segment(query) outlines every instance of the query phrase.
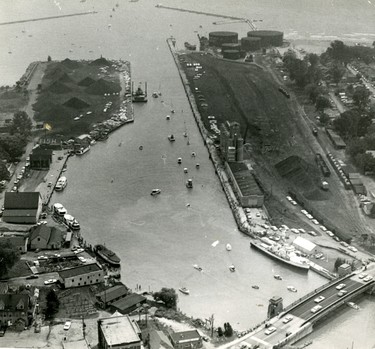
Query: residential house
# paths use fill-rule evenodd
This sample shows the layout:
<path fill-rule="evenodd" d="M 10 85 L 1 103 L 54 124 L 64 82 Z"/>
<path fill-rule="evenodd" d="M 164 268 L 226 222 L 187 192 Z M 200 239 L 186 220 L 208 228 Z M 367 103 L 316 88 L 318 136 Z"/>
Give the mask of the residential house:
<path fill-rule="evenodd" d="M 45 149 L 38 146 L 32 150 L 32 152 L 30 155 L 30 168 L 34 170 L 48 170 L 50 167 L 51 162 L 52 164 L 52 150 L 50 149 Z"/>
<path fill-rule="evenodd" d="M 65 288 L 77 287 L 87 285 L 95 284 L 104 282 L 104 272 L 101 268 L 96 262 L 92 264 L 88 264 L 72 268 L 59 271 L 59 281 L 63 284 Z"/>
<path fill-rule="evenodd" d="M 8 241 L 15 249 L 21 253 L 26 253 L 28 244 L 29 238 L 27 235 L 23 234 L 7 234 L 3 233 L 0 237 L 0 241 Z"/>
<path fill-rule="evenodd" d="M 41 197 L 39 192 L 6 192 L 4 202 L 4 210 L 2 220 L 7 223 L 26 224 L 33 224 L 37 223 L 39 217 L 42 210 L 42 202 Z"/>
<path fill-rule="evenodd" d="M 63 239 L 63 232 L 59 229 L 55 227 L 51 227 L 43 224 L 32 227 L 30 230 L 30 239 L 29 237 L 30 245 L 30 250 L 41 249 L 57 249 L 61 248 Z"/>
<path fill-rule="evenodd" d="M 188 330 L 190 331 L 175 332 L 170 334 L 170 339 L 175 349 L 186 349 L 201 348 L 202 346 L 202 338 L 198 331 L 196 330 Z"/>
<path fill-rule="evenodd" d="M 138 326 L 136 322 L 132 320 L 126 315 L 122 315 L 116 311 L 111 317 L 107 318 L 103 318 L 98 320 L 98 341 L 99 339 L 98 348 L 101 349 L 114 349 L 118 348 L 125 349 L 141 349 L 141 331 Z"/>
<path fill-rule="evenodd" d="M 128 314 L 135 310 L 136 309 L 141 305 L 146 302 L 146 298 L 144 296 L 134 293 L 133 293 L 112 303 L 110 306 L 113 311 L 117 311 L 121 313 L 122 314 Z"/>
<path fill-rule="evenodd" d="M 167 336 L 161 331 L 158 331 L 154 330 L 150 332 L 149 341 L 149 343 L 150 349 L 173 349 L 173 346 L 171 342 Z"/>
<path fill-rule="evenodd" d="M 112 287 L 95 295 L 97 302 L 100 306 L 100 307 L 104 309 L 106 308 L 114 302 L 119 300 L 127 296 L 128 292 L 128 288 L 124 285 L 123 284 L 119 284 Z"/>
<path fill-rule="evenodd" d="M 30 306 L 30 302 L 29 295 L 25 294 L 12 294 L 9 293 L 5 294 L 0 294 L 0 326 L 11 326 L 17 322 L 22 321 L 23 327 L 28 326 L 28 311 Z"/>

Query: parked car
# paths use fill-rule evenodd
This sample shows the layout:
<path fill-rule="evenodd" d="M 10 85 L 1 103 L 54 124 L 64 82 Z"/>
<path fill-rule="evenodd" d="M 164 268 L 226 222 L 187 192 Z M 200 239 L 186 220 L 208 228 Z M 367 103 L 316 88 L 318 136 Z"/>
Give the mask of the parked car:
<path fill-rule="evenodd" d="M 48 285 L 56 283 L 58 281 L 55 279 L 47 279 L 49 280 L 45 280 L 44 283 L 46 285 Z"/>
<path fill-rule="evenodd" d="M 264 333 L 267 335 L 269 335 L 276 331 L 276 328 L 272 326 L 270 327 L 266 330 L 265 331 Z"/>
<path fill-rule="evenodd" d="M 346 284 L 342 283 L 337 286 L 336 287 L 337 290 L 341 290 L 341 289 L 345 288 Z"/>
<path fill-rule="evenodd" d="M 71 326 L 72 322 L 69 320 L 65 322 L 63 329 L 65 330 L 69 330 Z"/>
<path fill-rule="evenodd" d="M 33 274 L 28 276 L 27 275 L 26 279 L 35 279 L 39 277 L 38 275 Z"/>

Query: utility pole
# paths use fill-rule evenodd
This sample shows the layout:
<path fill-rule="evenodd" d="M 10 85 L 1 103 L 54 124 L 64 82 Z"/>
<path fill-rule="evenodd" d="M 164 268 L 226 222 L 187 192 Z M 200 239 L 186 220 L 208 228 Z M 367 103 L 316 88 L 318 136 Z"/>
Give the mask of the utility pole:
<path fill-rule="evenodd" d="M 214 326 L 214 314 L 212 314 L 210 318 L 211 328 L 211 338 L 213 338 Z"/>

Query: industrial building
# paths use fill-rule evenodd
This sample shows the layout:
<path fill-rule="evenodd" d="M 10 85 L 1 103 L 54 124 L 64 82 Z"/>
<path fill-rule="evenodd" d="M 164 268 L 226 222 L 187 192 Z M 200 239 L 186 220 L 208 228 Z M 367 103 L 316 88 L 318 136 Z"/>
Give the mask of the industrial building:
<path fill-rule="evenodd" d="M 240 123 L 227 121 L 225 123 L 221 124 L 220 129 L 220 149 L 225 161 L 229 162 L 242 161 L 243 159 L 243 139 L 240 132 Z"/>
<path fill-rule="evenodd" d="M 230 181 L 237 195 L 242 207 L 262 207 L 264 203 L 264 195 L 258 184 L 255 179 L 254 176 L 248 168 L 244 163 L 230 162 L 226 164 L 226 170 L 229 176 Z"/>
<path fill-rule="evenodd" d="M 138 326 L 136 322 L 131 320 L 127 315 L 122 315 L 116 311 L 111 317 L 107 318 L 103 318 L 98 320 L 98 349 L 107 349 L 111 348 L 114 349 L 118 348 L 125 349 L 141 349 L 141 331 Z"/>
<path fill-rule="evenodd" d="M 33 224 L 37 223 L 37 222 L 42 210 L 42 201 L 39 192 L 6 192 L 4 202 L 4 210 L 2 220 L 7 223 L 24 224 Z"/>
<path fill-rule="evenodd" d="M 60 283 L 64 285 L 65 288 L 77 287 L 86 285 L 90 285 L 104 282 L 104 272 L 96 262 L 92 264 L 88 264 L 64 270 L 59 271 L 59 279 Z"/>

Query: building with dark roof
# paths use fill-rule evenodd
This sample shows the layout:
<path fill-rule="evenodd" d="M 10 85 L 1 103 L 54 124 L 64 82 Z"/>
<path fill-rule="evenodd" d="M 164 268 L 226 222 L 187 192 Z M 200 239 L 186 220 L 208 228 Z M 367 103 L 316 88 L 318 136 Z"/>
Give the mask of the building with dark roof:
<path fill-rule="evenodd" d="M 35 224 L 38 220 L 40 214 L 42 210 L 42 201 L 39 192 L 6 192 L 5 195 L 4 204 L 3 221 L 8 223 L 31 224 Z"/>
<path fill-rule="evenodd" d="M 264 195 L 257 182 L 253 174 L 244 163 L 232 162 L 227 162 L 226 165 L 226 169 L 229 176 L 230 181 L 241 203 L 242 207 L 262 207 L 264 203 Z"/>
<path fill-rule="evenodd" d="M 202 338 L 198 331 L 196 330 L 189 330 L 191 331 L 175 332 L 171 334 L 170 335 L 170 339 L 175 349 L 186 349 L 201 348 L 202 346 Z"/>
<path fill-rule="evenodd" d="M 128 288 L 124 285 L 123 284 L 119 284 L 112 287 L 95 295 L 98 304 L 104 309 L 116 301 L 117 301 L 127 296 L 128 292 Z"/>
<path fill-rule="evenodd" d="M 122 314 L 128 314 L 135 310 L 136 309 L 142 304 L 146 302 L 146 298 L 144 296 L 134 293 L 133 293 L 112 303 L 111 306 L 112 311 L 117 311 L 121 313 Z"/>
<path fill-rule="evenodd" d="M 17 234 L 5 235 L 3 234 L 0 238 L 0 242 L 3 242 L 8 241 L 15 249 L 21 253 L 26 253 L 29 239 L 27 235 L 23 234 Z"/>
<path fill-rule="evenodd" d="M 38 146 L 34 149 L 30 155 L 30 169 L 37 170 L 48 170 L 50 167 L 51 162 L 52 164 L 52 149 L 48 149 L 42 148 Z"/>
<path fill-rule="evenodd" d="M 30 229 L 30 239 L 29 237 L 30 245 L 30 250 L 41 249 L 57 249 L 61 248 L 63 239 L 63 232 L 59 229 L 55 227 L 48 226 L 44 224 L 40 224 L 42 225 L 35 226 Z"/>
<path fill-rule="evenodd" d="M 101 268 L 96 262 L 92 264 L 88 264 L 76 267 L 59 271 L 59 279 L 60 283 L 64 285 L 65 288 L 77 287 L 87 285 L 95 284 L 104 282 L 104 272 Z"/>
<path fill-rule="evenodd" d="M 103 318 L 98 320 L 98 348 L 101 349 L 117 348 L 126 349 L 141 349 L 141 331 L 138 326 L 136 322 L 131 320 L 127 315 L 122 315 L 117 312 L 115 312 L 111 317 L 107 318 Z"/>
<path fill-rule="evenodd" d="M 28 312 L 30 305 L 30 300 L 28 294 L 12 294 L 8 293 L 6 294 L 0 294 L 0 326 L 10 326 L 20 321 L 24 324 L 23 327 L 28 325 Z"/>

